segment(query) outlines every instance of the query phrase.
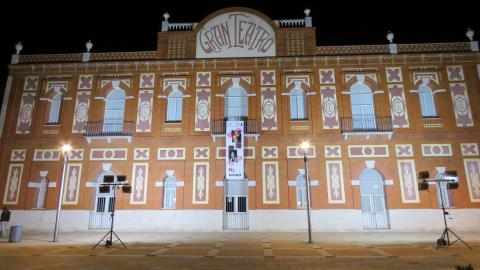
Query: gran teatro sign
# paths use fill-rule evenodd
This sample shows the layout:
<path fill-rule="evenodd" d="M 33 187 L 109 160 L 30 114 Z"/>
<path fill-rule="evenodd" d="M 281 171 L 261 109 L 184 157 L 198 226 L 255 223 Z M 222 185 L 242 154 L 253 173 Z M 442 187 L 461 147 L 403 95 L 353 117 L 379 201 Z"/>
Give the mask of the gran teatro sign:
<path fill-rule="evenodd" d="M 275 33 L 273 29 L 269 24 L 259 17 L 250 13 L 244 12 L 229 12 L 215 17 L 203 25 L 202 29 L 197 32 L 196 58 L 214 58 L 237 57 L 260 57 L 275 56 Z"/>

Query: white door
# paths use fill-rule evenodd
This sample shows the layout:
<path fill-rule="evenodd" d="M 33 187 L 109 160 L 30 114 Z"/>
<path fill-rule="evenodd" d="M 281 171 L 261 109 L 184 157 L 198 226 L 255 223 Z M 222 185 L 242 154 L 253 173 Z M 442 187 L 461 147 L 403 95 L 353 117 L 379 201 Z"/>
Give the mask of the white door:
<path fill-rule="evenodd" d="M 224 229 L 241 230 L 248 230 L 249 226 L 248 219 L 248 179 L 242 180 L 224 180 Z"/>
<path fill-rule="evenodd" d="M 384 189 L 384 182 L 380 174 L 376 171 L 372 169 L 364 169 L 360 176 L 360 186 L 363 227 L 365 229 L 389 229 L 389 218 L 386 203 Z"/>
<path fill-rule="evenodd" d="M 100 176 L 97 182 L 96 192 L 94 198 L 93 202 L 93 206 L 91 210 L 89 224 L 89 230 L 104 229 L 109 229 L 111 224 L 111 214 L 113 210 L 114 202 L 114 191 L 111 187 L 109 193 L 100 193 L 100 184 L 103 183 L 103 175 L 111 175 L 113 174 L 105 173 Z M 115 180 L 116 182 L 116 176 L 114 176 Z"/>

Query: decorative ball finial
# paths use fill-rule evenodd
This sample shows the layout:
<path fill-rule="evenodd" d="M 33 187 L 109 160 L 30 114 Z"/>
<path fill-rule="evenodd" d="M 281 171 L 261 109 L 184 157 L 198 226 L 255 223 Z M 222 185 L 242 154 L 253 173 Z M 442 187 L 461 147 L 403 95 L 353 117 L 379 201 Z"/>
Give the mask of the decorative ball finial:
<path fill-rule="evenodd" d="M 307 17 L 311 16 L 310 15 L 311 10 L 307 7 L 306 7 L 304 11 L 304 12 L 306 16 Z"/>
<path fill-rule="evenodd" d="M 168 12 L 165 12 L 163 15 L 165 21 L 169 21 L 168 20 L 170 16 Z"/>
<path fill-rule="evenodd" d="M 21 42 L 18 42 L 15 46 L 17 56 L 18 55 L 19 55 L 22 50 L 23 50 L 23 46 Z"/>
<path fill-rule="evenodd" d="M 475 32 L 473 32 L 475 31 L 469 28 L 467 28 L 466 35 L 468 37 L 469 41 L 473 41 L 473 37 Z"/>
<path fill-rule="evenodd" d="M 90 53 L 90 51 L 92 48 L 93 46 L 93 44 L 90 39 L 89 41 L 85 43 L 85 45 L 88 53 L 89 51 Z"/>
<path fill-rule="evenodd" d="M 393 43 L 394 35 L 391 31 L 388 31 L 387 35 L 386 36 L 386 37 L 389 42 L 389 43 Z"/>

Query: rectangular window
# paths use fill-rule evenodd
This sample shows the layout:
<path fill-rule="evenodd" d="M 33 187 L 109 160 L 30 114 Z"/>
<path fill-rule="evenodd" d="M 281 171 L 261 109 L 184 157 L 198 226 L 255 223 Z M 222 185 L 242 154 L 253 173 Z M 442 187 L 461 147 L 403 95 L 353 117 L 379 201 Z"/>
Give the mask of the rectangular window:
<path fill-rule="evenodd" d="M 167 209 L 175 209 L 176 207 L 176 178 L 172 177 L 169 177 L 165 180 L 164 185 L 164 208 Z"/>
<path fill-rule="evenodd" d="M 105 199 L 107 198 L 103 197 L 98 197 L 97 199 L 97 203 L 96 212 L 97 212 L 101 213 L 105 211 Z"/>
<path fill-rule="evenodd" d="M 304 94 L 303 93 L 301 94 L 291 95 L 290 98 L 290 104 L 291 120 L 307 120 L 306 109 L 306 102 Z"/>
<path fill-rule="evenodd" d="M 169 97 L 167 103 L 167 122 L 181 122 L 182 120 L 182 98 L 180 97 Z"/>
<path fill-rule="evenodd" d="M 58 124 L 59 122 L 60 113 L 61 103 L 61 96 L 62 95 L 58 94 L 53 99 L 51 103 L 50 112 L 49 117 L 48 124 Z"/>
<path fill-rule="evenodd" d="M 306 192 L 306 188 L 305 177 L 302 175 L 298 175 L 296 181 L 296 194 L 297 204 L 297 208 L 306 208 L 307 204 Z"/>
<path fill-rule="evenodd" d="M 437 117 L 435 107 L 433 95 L 432 93 L 420 93 L 419 96 L 420 99 L 422 116 L 426 118 L 430 118 Z"/>
<path fill-rule="evenodd" d="M 236 212 L 247 212 L 247 198 L 243 196 L 239 196 L 241 197 L 238 197 L 238 211 Z"/>
<path fill-rule="evenodd" d="M 234 197 L 227 196 L 229 197 L 225 197 L 225 211 L 228 212 L 234 212 Z"/>

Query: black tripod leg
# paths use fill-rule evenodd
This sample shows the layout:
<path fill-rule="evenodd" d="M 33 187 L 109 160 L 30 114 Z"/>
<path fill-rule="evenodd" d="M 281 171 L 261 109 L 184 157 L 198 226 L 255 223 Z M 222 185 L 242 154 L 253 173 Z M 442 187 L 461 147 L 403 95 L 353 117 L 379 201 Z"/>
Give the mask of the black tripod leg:
<path fill-rule="evenodd" d="M 100 241 L 99 241 L 91 248 L 94 249 L 108 236 L 110 232 L 109 232 L 101 238 Z"/>
<path fill-rule="evenodd" d="M 470 249 L 472 249 L 472 247 L 470 246 L 456 234 L 451 230 L 449 229 L 447 229 L 450 233 L 454 235 L 457 239 L 456 241 L 458 240 L 460 241 L 466 246 Z"/>
<path fill-rule="evenodd" d="M 113 233 L 116 237 L 119 242 L 120 242 L 126 249 L 127 247 L 124 243 L 118 236 L 115 232 L 112 231 Z"/>

